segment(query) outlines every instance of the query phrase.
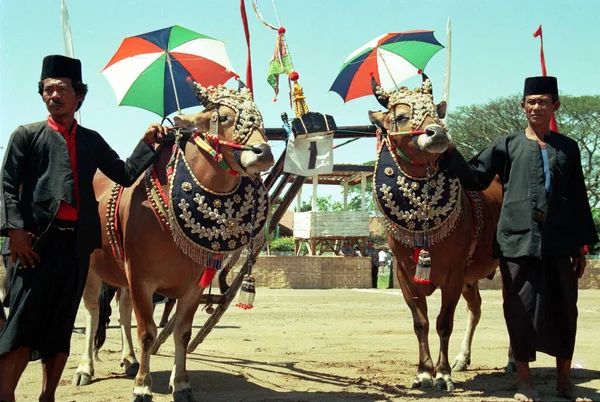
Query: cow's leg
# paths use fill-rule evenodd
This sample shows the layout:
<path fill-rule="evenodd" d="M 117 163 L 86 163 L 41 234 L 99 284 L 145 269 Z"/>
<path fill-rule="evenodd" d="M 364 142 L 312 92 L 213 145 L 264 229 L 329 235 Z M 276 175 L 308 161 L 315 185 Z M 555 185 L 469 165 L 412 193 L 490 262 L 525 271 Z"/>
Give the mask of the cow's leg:
<path fill-rule="evenodd" d="M 463 285 L 462 295 L 466 302 L 468 311 L 466 331 L 462 342 L 460 352 L 456 357 L 452 367 L 452 371 L 465 371 L 471 363 L 471 353 L 472 343 L 476 327 L 478 325 L 481 315 L 481 296 L 478 287 L 478 283 L 477 281 L 471 285 L 467 284 Z"/>
<path fill-rule="evenodd" d="M 102 281 L 95 271 L 91 269 L 88 275 L 82 298 L 83 299 L 85 318 L 85 329 L 86 341 L 80 364 L 76 370 L 73 380 L 73 386 L 82 386 L 90 384 L 92 378 L 94 374 L 93 351 L 93 340 L 98 326 L 99 316 L 99 304 L 98 299 L 100 291 L 102 285 Z"/>
<path fill-rule="evenodd" d="M 139 364 L 135 356 L 131 330 L 132 312 L 132 304 L 130 294 L 128 288 L 121 288 L 119 299 L 119 320 L 121 332 L 122 348 L 122 354 L 120 364 L 121 367 L 123 367 L 128 378 L 133 378 L 138 374 Z"/>
<path fill-rule="evenodd" d="M 133 402 L 147 402 L 152 401 L 152 380 L 150 370 L 150 349 L 155 341 L 157 336 L 157 328 L 153 318 L 153 309 L 152 296 L 155 289 L 148 289 L 143 278 L 137 281 L 130 277 L 130 294 L 133 304 L 137 322 L 137 328 L 139 343 L 141 348 L 139 369 L 135 379 L 133 393 L 134 397 Z"/>
<path fill-rule="evenodd" d="M 439 391 L 443 390 L 454 391 L 454 385 L 451 378 L 451 369 L 448 357 L 449 340 L 453 330 L 454 316 L 457 304 L 460 298 L 463 281 L 463 276 L 459 276 L 451 278 L 442 289 L 442 300 L 440 312 L 437 318 L 436 327 L 440 342 L 440 351 L 436 368 L 436 379 L 434 385 L 435 390 Z M 450 267 L 450 273 L 453 270 L 458 271 L 456 267 Z"/>
<path fill-rule="evenodd" d="M 417 375 L 412 385 L 413 388 L 429 389 L 433 388 L 434 365 L 431 357 L 428 339 L 429 325 L 427 304 L 425 295 L 406 273 L 404 269 L 398 269 L 398 279 L 401 290 L 406 303 L 411 311 L 413 318 L 414 330 L 418 340 L 419 356 L 419 361 Z"/>
<path fill-rule="evenodd" d="M 188 344 L 191 338 L 191 331 L 194 315 L 198 307 L 202 293 L 202 291 L 194 291 L 198 289 L 190 289 L 182 298 L 177 301 L 177 307 L 175 318 L 175 326 L 173 331 L 173 335 L 175 344 L 175 352 L 174 365 L 170 380 L 170 385 L 172 389 L 174 402 L 195 402 L 192 390 L 187 373 L 186 366 L 186 359 Z"/>

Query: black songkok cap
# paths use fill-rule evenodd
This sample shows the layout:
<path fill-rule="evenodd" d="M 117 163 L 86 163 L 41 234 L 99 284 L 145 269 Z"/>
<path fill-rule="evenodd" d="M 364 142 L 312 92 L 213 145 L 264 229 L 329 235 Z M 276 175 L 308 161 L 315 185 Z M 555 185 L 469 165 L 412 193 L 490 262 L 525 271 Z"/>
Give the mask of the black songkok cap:
<path fill-rule="evenodd" d="M 80 60 L 60 55 L 49 55 L 44 58 L 41 75 L 41 80 L 48 78 L 57 78 L 61 77 L 70 78 L 74 82 L 82 82 L 81 64 Z"/>
<path fill-rule="evenodd" d="M 523 96 L 534 95 L 540 95 L 549 94 L 558 97 L 558 90 L 557 81 L 556 77 L 546 76 L 539 76 L 537 77 L 530 77 L 525 79 L 524 90 Z"/>

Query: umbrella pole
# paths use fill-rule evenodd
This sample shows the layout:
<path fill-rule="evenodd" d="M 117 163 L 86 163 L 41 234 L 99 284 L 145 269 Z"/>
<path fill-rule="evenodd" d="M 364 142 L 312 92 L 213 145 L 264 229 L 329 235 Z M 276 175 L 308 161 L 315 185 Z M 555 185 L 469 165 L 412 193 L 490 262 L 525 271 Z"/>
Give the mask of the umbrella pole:
<path fill-rule="evenodd" d="M 399 88 L 386 62 L 382 54 L 380 52 L 378 47 L 377 52 L 377 53 L 383 63 L 397 91 Z"/>
<path fill-rule="evenodd" d="M 180 107 L 176 88 L 173 74 L 171 61 L 169 53 L 167 51 L 166 56 L 166 58 L 169 69 L 171 79 L 173 87 L 174 94 L 176 102 L 178 113 L 181 114 L 181 110 Z"/>

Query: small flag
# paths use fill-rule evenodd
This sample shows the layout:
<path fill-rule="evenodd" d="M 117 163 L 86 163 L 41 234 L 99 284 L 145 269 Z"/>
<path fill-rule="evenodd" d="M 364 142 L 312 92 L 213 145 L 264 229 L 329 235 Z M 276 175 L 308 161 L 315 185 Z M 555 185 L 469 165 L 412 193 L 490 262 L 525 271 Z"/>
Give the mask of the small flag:
<path fill-rule="evenodd" d="M 279 91 L 279 74 L 290 74 L 293 70 L 293 66 L 290 53 L 289 52 L 285 40 L 285 28 L 280 27 L 277 33 L 276 43 L 272 60 L 271 61 L 267 77 L 267 81 L 273 88 L 275 92 L 275 101 Z"/>
<path fill-rule="evenodd" d="M 442 100 L 448 104 L 449 102 L 450 85 L 451 67 L 451 23 L 449 18 L 448 20 L 447 25 L 446 38 L 447 36 L 446 43 L 446 64 L 444 74 L 444 85 L 443 89 Z M 444 121 L 446 118 L 444 116 Z"/>
<path fill-rule="evenodd" d="M 69 16 L 65 0 L 62 0 L 61 15 L 62 27 L 63 33 L 64 51 L 66 56 L 73 58 L 74 54 L 72 38 L 69 20 Z"/>
<path fill-rule="evenodd" d="M 68 12 L 66 2 L 66 0 L 62 0 L 61 11 L 61 19 L 63 35 L 64 50 L 65 56 L 69 57 L 74 58 L 74 53 L 73 44 Z M 81 112 L 78 110 L 75 114 L 75 118 L 81 125 Z"/>

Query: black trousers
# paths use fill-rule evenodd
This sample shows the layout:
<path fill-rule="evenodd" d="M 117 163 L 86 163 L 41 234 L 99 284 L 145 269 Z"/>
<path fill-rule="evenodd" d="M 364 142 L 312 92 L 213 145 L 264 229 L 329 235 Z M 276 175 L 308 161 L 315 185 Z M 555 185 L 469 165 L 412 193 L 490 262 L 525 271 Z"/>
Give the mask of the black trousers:
<path fill-rule="evenodd" d="M 500 266 L 504 290 L 504 313 L 514 356 L 517 361 L 535 361 L 537 350 L 559 358 L 572 359 L 576 337 L 577 317 L 578 278 L 573 270 L 570 257 L 540 259 L 529 257 L 500 258 Z"/>
<path fill-rule="evenodd" d="M 76 250 L 78 231 L 62 230 L 53 226 L 40 237 L 33 249 L 40 255 L 41 261 L 33 268 L 24 268 L 19 261 L 12 267 L 12 281 L 9 294 L 10 304 L 9 316 L 0 334 L 0 357 L 21 347 L 31 347 L 31 360 L 49 358 L 60 352 L 68 355 L 70 351 L 70 341 L 74 323 L 86 281 L 89 267 L 89 255 L 78 256 Z"/>

